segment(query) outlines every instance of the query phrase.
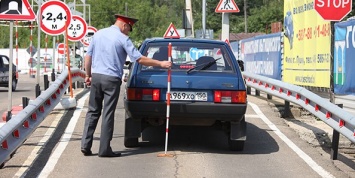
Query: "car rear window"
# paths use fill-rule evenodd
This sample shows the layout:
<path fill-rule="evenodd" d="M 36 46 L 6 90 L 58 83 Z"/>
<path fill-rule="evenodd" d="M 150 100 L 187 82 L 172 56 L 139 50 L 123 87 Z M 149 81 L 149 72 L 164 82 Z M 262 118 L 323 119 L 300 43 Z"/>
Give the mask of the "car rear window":
<path fill-rule="evenodd" d="M 201 43 L 177 43 L 175 42 L 172 46 L 172 57 L 171 59 L 173 64 L 171 69 L 174 71 L 186 71 L 192 68 L 202 66 L 210 62 L 213 64 L 209 67 L 198 71 L 203 72 L 234 72 L 235 70 L 232 64 L 230 56 L 227 53 L 225 46 L 217 44 Z M 157 60 L 168 60 L 168 47 L 167 43 L 153 43 L 148 45 L 144 50 L 143 55 L 144 55 Z M 141 66 L 141 70 L 167 70 L 159 67 L 145 66 Z"/>

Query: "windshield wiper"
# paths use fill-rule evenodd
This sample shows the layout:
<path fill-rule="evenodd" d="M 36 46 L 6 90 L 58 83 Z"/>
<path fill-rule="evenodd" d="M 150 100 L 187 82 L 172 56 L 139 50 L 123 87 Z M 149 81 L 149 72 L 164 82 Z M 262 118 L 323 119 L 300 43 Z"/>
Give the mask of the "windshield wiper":
<path fill-rule="evenodd" d="M 197 68 L 202 66 L 202 68 L 198 70 L 201 71 L 199 70 L 204 70 L 210 67 L 215 63 L 216 63 L 217 59 L 218 60 L 222 58 L 218 58 L 214 60 L 207 63 L 202 64 L 189 69 L 189 70 L 186 71 L 187 74 L 191 72 L 193 70 Z"/>

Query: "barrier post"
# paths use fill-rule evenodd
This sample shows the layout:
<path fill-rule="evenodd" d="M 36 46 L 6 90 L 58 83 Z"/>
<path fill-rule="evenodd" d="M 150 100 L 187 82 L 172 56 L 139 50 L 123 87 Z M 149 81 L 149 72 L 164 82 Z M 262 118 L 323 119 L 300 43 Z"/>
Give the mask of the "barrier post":
<path fill-rule="evenodd" d="M 55 69 L 53 67 L 51 75 L 51 81 L 54 82 L 55 80 Z"/>
<path fill-rule="evenodd" d="M 337 160 L 338 152 L 339 143 L 340 133 L 334 129 L 333 130 L 332 142 L 331 151 L 331 159 L 333 160 Z M 343 104 L 336 104 L 341 108 L 343 108 Z"/>
<path fill-rule="evenodd" d="M 36 99 L 41 93 L 39 84 L 36 84 L 35 89 L 35 93 Z"/>
<path fill-rule="evenodd" d="M 255 90 L 255 96 L 260 96 L 260 91 L 259 90 Z"/>
<path fill-rule="evenodd" d="M 286 117 L 290 116 L 291 111 L 290 108 L 290 102 L 289 101 L 285 101 L 284 108 L 284 116 L 282 117 Z"/>
<path fill-rule="evenodd" d="M 249 94 L 250 96 L 251 92 L 251 87 L 247 86 L 247 94 Z"/>
<path fill-rule="evenodd" d="M 12 115 L 12 111 L 11 110 L 7 112 L 6 122 L 7 122 L 11 119 Z"/>
<path fill-rule="evenodd" d="M 272 95 L 268 94 L 267 95 L 267 99 L 271 100 L 272 99 Z"/>
<path fill-rule="evenodd" d="M 22 97 L 22 101 L 23 109 L 27 106 L 28 106 L 29 102 L 29 98 L 27 97 Z"/>
<path fill-rule="evenodd" d="M 46 73 L 44 76 L 44 89 L 47 90 L 49 86 L 49 83 L 48 76 Z"/>

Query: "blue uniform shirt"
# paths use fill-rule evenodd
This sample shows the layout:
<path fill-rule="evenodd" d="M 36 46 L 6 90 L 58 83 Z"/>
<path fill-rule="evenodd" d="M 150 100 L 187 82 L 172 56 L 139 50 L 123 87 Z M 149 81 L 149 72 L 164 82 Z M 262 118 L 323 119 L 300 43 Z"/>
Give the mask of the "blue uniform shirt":
<path fill-rule="evenodd" d="M 117 77 L 122 78 L 123 72 L 123 66 L 125 62 L 128 54 L 132 63 L 139 59 L 142 55 L 134 46 L 132 42 L 129 37 L 122 33 L 118 27 L 114 25 L 110 26 L 112 27 L 105 28 L 96 32 L 93 37 L 91 41 L 86 54 L 92 57 L 92 61 L 91 72 L 101 74 L 113 76 Z"/>

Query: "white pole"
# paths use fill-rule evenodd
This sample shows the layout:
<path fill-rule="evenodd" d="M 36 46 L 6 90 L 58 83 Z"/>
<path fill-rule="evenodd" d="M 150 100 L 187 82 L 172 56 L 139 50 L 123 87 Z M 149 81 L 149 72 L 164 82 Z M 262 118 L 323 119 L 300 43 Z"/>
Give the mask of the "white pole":
<path fill-rule="evenodd" d="M 168 71 L 168 75 L 167 92 L 166 96 L 167 100 L 167 104 L 166 119 L 166 131 L 165 146 L 165 150 L 164 154 L 167 155 L 168 136 L 169 131 L 169 127 L 170 111 L 170 91 L 171 75 L 171 68 L 169 68 Z M 168 61 L 171 62 L 171 55 L 172 45 L 173 44 L 169 43 L 168 48 Z"/>
<path fill-rule="evenodd" d="M 40 52 L 41 46 L 40 48 L 41 37 L 40 39 L 41 31 L 41 19 L 40 17 L 42 13 L 41 10 L 41 2 L 42 4 L 41 0 L 39 0 L 38 3 L 38 14 L 41 14 L 38 17 L 37 21 L 38 25 L 38 39 L 37 50 L 38 48 L 37 53 L 37 86 L 39 90 L 40 86 L 39 87 L 40 80 L 40 65 L 41 61 L 40 56 Z"/>
<path fill-rule="evenodd" d="M 229 13 L 227 13 L 223 12 L 222 15 L 222 31 L 221 40 L 223 41 L 228 40 L 229 42 Z"/>
<path fill-rule="evenodd" d="M 13 76 L 12 78 L 13 62 L 13 21 L 10 21 L 10 42 L 9 46 L 10 50 L 9 55 L 9 73 L 8 90 L 8 107 L 7 120 L 11 118 L 12 102 L 12 84 Z"/>

